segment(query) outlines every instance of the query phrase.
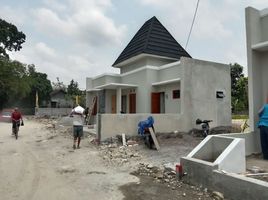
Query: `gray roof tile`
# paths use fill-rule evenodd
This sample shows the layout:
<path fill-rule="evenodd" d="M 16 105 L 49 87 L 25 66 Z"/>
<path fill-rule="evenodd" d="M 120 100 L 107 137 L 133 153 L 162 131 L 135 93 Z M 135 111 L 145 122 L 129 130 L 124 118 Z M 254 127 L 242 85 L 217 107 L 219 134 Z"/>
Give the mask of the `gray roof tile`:
<path fill-rule="evenodd" d="M 116 60 L 113 65 L 114 66 L 130 58 L 138 55 L 143 53 L 155 55 L 168 57 L 178 59 L 182 56 L 191 57 L 186 51 L 173 37 L 163 25 L 159 21 L 156 17 L 152 17 L 152 18 L 145 22 L 125 48 Z"/>

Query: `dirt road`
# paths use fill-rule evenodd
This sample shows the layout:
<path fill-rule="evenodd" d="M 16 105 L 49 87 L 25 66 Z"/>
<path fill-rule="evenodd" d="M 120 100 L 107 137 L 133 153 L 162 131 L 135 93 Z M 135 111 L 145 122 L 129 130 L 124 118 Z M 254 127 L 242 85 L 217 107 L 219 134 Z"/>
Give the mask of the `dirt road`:
<path fill-rule="evenodd" d="M 136 177 L 131 175 L 127 172 L 116 171 L 103 166 L 102 161 L 98 156 L 97 148 L 87 146 L 87 141 L 83 141 L 82 148 L 74 152 L 71 148 L 72 141 L 69 137 L 57 136 L 53 138 L 49 137 L 50 132 L 44 129 L 44 126 L 34 121 L 25 121 L 25 126 L 20 128 L 19 136 L 18 140 L 11 136 L 11 124 L 5 123 L 0 123 L 0 193 L 1 199 L 5 199 L 9 200 L 16 199 L 24 200 L 37 199 L 48 199 L 52 200 L 57 199 L 62 199 L 66 200 L 71 199 L 123 199 L 122 193 L 118 190 L 118 186 L 126 183 L 138 181 Z"/>
<path fill-rule="evenodd" d="M 178 199 L 182 198 L 186 200 L 191 199 L 212 199 L 209 194 L 201 189 L 186 185 L 181 184 L 179 188 L 172 188 L 167 184 L 162 183 L 151 177 L 135 176 L 130 173 L 135 171 L 140 162 L 148 161 L 154 165 L 176 160 L 179 153 L 185 154 L 190 148 L 186 140 L 182 140 L 174 145 L 175 154 L 170 154 L 170 149 L 163 147 L 161 152 L 144 149 L 143 145 L 139 145 L 136 151 L 130 155 L 128 159 L 123 159 L 116 154 L 122 152 L 124 156 L 128 153 L 119 148 L 107 148 L 97 146 L 90 143 L 88 138 L 82 140 L 82 148 L 74 151 L 72 148 L 72 139 L 69 134 L 63 133 L 43 123 L 33 120 L 25 120 L 25 126 L 20 128 L 18 141 L 11 134 L 11 124 L 5 123 L 0 123 L 0 199 L 13 200 L 46 200 L 67 199 L 92 200 L 98 199 L 105 200 L 136 199 Z M 110 159 L 112 155 L 108 154 L 114 150 L 118 150 L 114 156 L 116 162 L 119 158 L 120 163 L 116 164 L 105 158 Z M 172 148 L 172 145 L 168 144 L 167 147 Z"/>

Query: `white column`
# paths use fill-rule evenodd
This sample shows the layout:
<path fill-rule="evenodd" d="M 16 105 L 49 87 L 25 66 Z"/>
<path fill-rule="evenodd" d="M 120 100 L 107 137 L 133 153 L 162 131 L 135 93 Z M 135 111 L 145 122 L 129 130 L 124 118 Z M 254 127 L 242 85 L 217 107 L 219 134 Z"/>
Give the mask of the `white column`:
<path fill-rule="evenodd" d="M 116 113 L 119 114 L 121 110 L 121 88 L 117 88 L 116 104 Z"/>

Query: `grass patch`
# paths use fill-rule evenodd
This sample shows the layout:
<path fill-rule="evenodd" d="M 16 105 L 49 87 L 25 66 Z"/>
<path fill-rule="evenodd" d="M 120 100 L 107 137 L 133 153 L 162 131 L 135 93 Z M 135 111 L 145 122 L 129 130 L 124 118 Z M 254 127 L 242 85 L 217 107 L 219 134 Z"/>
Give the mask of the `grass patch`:
<path fill-rule="evenodd" d="M 245 120 L 249 118 L 249 116 L 247 115 L 232 115 L 232 119 L 244 119 Z"/>

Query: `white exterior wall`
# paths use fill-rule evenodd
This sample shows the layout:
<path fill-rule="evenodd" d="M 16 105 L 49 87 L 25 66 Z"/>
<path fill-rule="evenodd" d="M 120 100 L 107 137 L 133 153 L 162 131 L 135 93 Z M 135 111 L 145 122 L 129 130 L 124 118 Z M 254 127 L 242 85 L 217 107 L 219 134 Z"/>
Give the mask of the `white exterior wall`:
<path fill-rule="evenodd" d="M 190 116 L 188 116 L 191 121 L 191 127 L 195 127 L 195 122 L 197 118 L 203 119 L 209 119 L 213 120 L 210 126 L 231 126 L 231 87 L 230 66 L 228 65 L 198 60 L 195 59 L 183 58 L 180 63 L 184 66 L 185 75 L 184 73 L 184 104 L 183 103 L 184 111 Z M 216 91 L 223 91 L 225 96 L 225 97 L 221 99 L 216 97 Z"/>
<path fill-rule="evenodd" d="M 112 111 L 112 102 L 111 100 L 113 95 L 116 95 L 116 91 L 115 90 L 111 90 L 107 89 L 106 88 L 105 93 L 106 96 L 105 103 L 106 108 L 105 106 L 105 112 L 107 113 L 111 113 Z"/>
<path fill-rule="evenodd" d="M 162 67 L 158 72 L 157 78 L 157 82 L 160 82 L 168 80 L 180 78 L 180 82 L 172 83 L 155 87 L 155 92 L 164 92 L 168 95 L 167 96 L 165 100 L 165 112 L 168 113 L 181 113 L 182 111 L 182 105 L 183 89 L 181 85 L 183 84 L 184 78 L 184 67 L 179 60 L 175 63 L 170 64 L 163 66 Z M 180 91 L 180 98 L 178 99 L 174 99 L 172 98 L 173 94 L 173 90 L 177 90 L 179 89 Z M 167 67 L 170 66 L 172 67 Z"/>
<path fill-rule="evenodd" d="M 122 82 L 124 83 L 135 84 L 144 85 L 145 88 L 146 86 L 146 73 L 143 72 L 145 71 L 140 71 L 134 74 L 130 74 L 126 76 L 122 77 Z M 142 112 L 147 112 L 146 110 L 147 106 L 145 101 L 144 103 L 144 96 L 146 96 L 147 92 L 146 90 L 142 90 L 138 88 L 134 89 L 132 89 L 132 93 L 136 93 L 136 111 L 137 113 Z"/>
<path fill-rule="evenodd" d="M 128 66 L 124 66 L 120 67 L 120 74 L 121 74 L 132 71 L 133 70 L 143 67 L 147 65 L 147 60 L 146 58 L 142 58 L 142 59 L 136 61 L 127 65 Z"/>
<path fill-rule="evenodd" d="M 92 86 L 93 88 L 98 86 L 107 84 L 112 83 L 121 83 L 121 78 L 118 74 L 108 75 L 104 75 L 106 74 L 99 76 L 98 76 L 94 78 L 90 78 L 92 79 Z"/>
<path fill-rule="evenodd" d="M 247 43 L 247 47 L 248 69 L 248 74 L 249 96 L 249 117 L 250 119 L 249 124 L 251 128 L 252 131 L 255 131 L 257 127 L 256 124 L 258 120 L 258 116 L 257 115 L 258 109 L 262 106 L 263 102 L 262 86 L 261 81 L 261 74 L 262 74 L 259 60 L 259 54 L 256 50 L 252 50 L 252 45 L 260 43 L 262 40 L 260 17 L 260 12 L 257 10 L 253 8 L 248 7 L 247 9 L 246 7 L 246 23 Z"/>
<path fill-rule="evenodd" d="M 262 107 L 268 97 L 268 67 L 268 58 L 267 60 L 268 52 L 268 11 L 267 9 L 260 11 L 249 6 L 246 10 L 246 27 L 247 49 L 248 75 L 249 97 L 249 122 L 250 128 L 253 132 L 251 141 L 252 145 L 247 145 L 255 147 L 251 149 L 251 153 L 260 152 L 260 142 L 259 129 L 257 128 L 257 124 L 259 119 L 258 114 L 259 109 Z"/>
<path fill-rule="evenodd" d="M 142 67 L 147 66 L 154 66 L 158 67 L 166 64 L 174 62 L 175 60 L 168 59 L 155 57 L 151 56 L 150 57 L 146 56 L 147 57 L 140 58 L 140 59 L 123 66 L 120 67 L 120 74 L 126 73 Z"/>
<path fill-rule="evenodd" d="M 181 111 L 181 98 L 177 99 L 173 99 L 173 90 L 181 90 L 180 85 L 180 83 L 171 83 L 171 84 L 156 86 L 155 88 L 155 92 L 164 92 L 165 94 L 165 113 L 180 113 Z"/>
<path fill-rule="evenodd" d="M 172 79 L 181 78 L 181 80 L 183 79 L 184 75 L 184 66 L 180 64 L 182 63 L 180 61 L 176 62 L 162 66 L 158 72 L 158 80 L 159 82 Z"/>

